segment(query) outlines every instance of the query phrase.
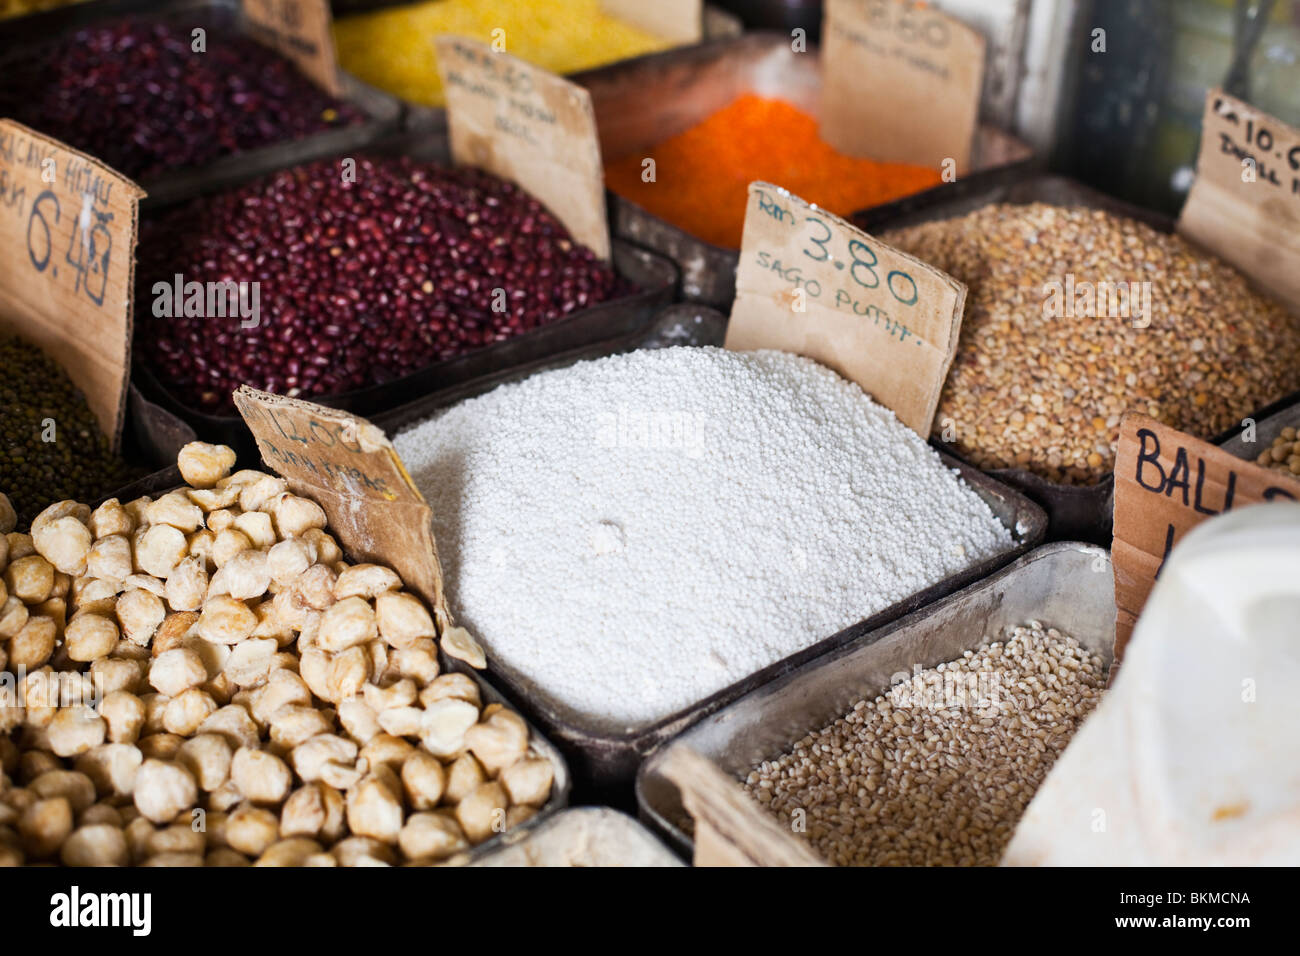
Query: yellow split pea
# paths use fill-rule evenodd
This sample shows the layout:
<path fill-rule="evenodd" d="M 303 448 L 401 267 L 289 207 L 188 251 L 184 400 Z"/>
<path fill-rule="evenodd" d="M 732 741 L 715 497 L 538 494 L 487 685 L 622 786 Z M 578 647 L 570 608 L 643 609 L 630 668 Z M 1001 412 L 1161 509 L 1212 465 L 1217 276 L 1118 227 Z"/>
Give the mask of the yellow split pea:
<path fill-rule="evenodd" d="M 442 106 L 445 100 L 433 49 L 433 37 L 445 33 L 479 40 L 558 74 L 570 73 L 669 48 L 672 42 L 634 27 L 601 11 L 599 0 L 502 0 L 488 5 L 474 0 L 435 0 L 346 18 L 335 24 L 335 38 L 341 66 L 364 81 L 407 100 L 429 106 Z"/>

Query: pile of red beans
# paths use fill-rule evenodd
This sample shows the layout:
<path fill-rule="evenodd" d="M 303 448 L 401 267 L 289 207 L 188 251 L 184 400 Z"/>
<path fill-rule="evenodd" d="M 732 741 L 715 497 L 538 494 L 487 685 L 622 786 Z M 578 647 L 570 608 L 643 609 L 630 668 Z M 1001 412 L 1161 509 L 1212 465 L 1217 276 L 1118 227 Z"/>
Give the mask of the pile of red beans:
<path fill-rule="evenodd" d="M 231 410 L 231 392 L 242 383 L 292 397 L 332 395 L 393 380 L 436 363 L 499 342 L 580 310 L 633 292 L 632 286 L 572 238 L 561 223 L 537 201 L 511 183 L 474 169 L 432 166 L 408 160 L 358 157 L 353 160 L 328 160 L 284 170 L 241 188 L 181 206 L 142 227 L 137 276 L 138 345 L 161 381 L 190 406 L 211 413 Z M 156 283 L 174 284 L 177 273 L 187 282 L 258 282 L 258 318 L 165 315 L 172 307 L 154 308 Z"/>
<path fill-rule="evenodd" d="M 126 176 L 146 180 L 168 170 L 199 167 L 226 156 L 364 121 L 364 113 L 320 90 L 289 61 L 215 18 L 189 17 L 184 23 L 121 21 L 86 27 L 54 41 L 3 57 L 0 116 L 12 118 L 98 158 Z"/>

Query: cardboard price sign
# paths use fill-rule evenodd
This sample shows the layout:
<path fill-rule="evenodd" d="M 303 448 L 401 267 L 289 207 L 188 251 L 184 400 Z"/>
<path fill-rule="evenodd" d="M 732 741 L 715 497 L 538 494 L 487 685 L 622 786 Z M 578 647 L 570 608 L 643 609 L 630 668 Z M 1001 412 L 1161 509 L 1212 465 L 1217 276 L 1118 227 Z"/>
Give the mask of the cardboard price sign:
<path fill-rule="evenodd" d="M 139 201 L 146 195 L 137 185 L 93 158 L 10 120 L 0 120 L 0 258 L 6 265 L 6 278 L 0 285 L 0 327 L 41 348 L 67 371 L 115 449 L 119 446 L 129 376 L 135 253 Z"/>
<path fill-rule="evenodd" d="M 1294 306 L 1300 306 L 1300 171 L 1300 132 L 1216 88 L 1207 92 L 1196 178 L 1178 221 L 1178 232 L 1221 257 Z"/>
<path fill-rule="evenodd" d="M 662 773 L 678 787 L 683 805 L 694 821 L 694 865 L 699 866 L 826 866 L 825 862 L 786 830 L 716 766 L 693 750 L 678 745 L 667 753 L 661 767 Z"/>
<path fill-rule="evenodd" d="M 985 39 L 978 32 L 930 7 L 905 0 L 826 0 L 822 50 L 823 87 L 821 133 L 826 141 L 844 153 L 886 161 L 912 163 L 938 168 L 951 159 L 958 174 L 968 171 L 977 123 L 985 57 Z"/>
<path fill-rule="evenodd" d="M 857 383 L 877 401 L 893 410 L 904 424 L 928 438 L 942 387 L 955 354 L 967 287 L 951 277 L 883 243 L 843 221 L 768 183 L 751 183 L 737 275 L 737 293 L 726 335 L 726 347 L 735 350 L 780 349 L 813 358 Z"/>
<path fill-rule="evenodd" d="M 302 72 L 328 93 L 337 97 L 342 93 L 332 33 L 332 17 L 328 0 L 241 0 L 242 13 L 252 36 L 295 63 Z"/>
<path fill-rule="evenodd" d="M 446 92 L 452 158 L 458 163 L 476 166 L 515 182 L 538 199 L 563 222 L 575 239 L 593 250 L 603 260 L 611 256 L 601 156 L 591 96 L 586 90 L 538 67 L 472 40 L 443 34 L 435 40 L 438 65 Z"/>
<path fill-rule="evenodd" d="M 703 0 L 656 0 L 647 4 L 646 0 L 601 0 L 601 8 L 605 12 L 656 36 L 682 43 L 696 43 L 701 40 L 703 31 Z"/>
<path fill-rule="evenodd" d="M 254 436 L 264 462 L 287 480 L 291 490 L 317 501 L 325 511 L 332 531 L 354 559 L 384 564 L 398 573 L 405 585 L 432 608 L 441 634 L 450 626 L 441 569 L 432 532 L 431 510 L 412 482 L 389 439 L 370 422 L 330 408 L 241 386 L 234 394 L 235 405 Z"/>
<path fill-rule="evenodd" d="M 1115 657 L 1117 663 L 1164 563 L 1177 541 L 1200 522 L 1236 507 L 1273 500 L 1300 500 L 1300 483 L 1144 416 L 1129 413 L 1121 424 L 1115 471 L 1113 560 L 1117 614 Z"/>

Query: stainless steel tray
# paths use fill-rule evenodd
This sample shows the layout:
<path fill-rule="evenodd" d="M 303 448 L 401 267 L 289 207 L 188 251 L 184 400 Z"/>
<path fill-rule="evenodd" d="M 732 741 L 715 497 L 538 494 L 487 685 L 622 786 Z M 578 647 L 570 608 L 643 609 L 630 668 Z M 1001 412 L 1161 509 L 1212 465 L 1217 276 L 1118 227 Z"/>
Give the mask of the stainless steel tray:
<path fill-rule="evenodd" d="M 529 683 L 494 666 L 489 652 L 489 672 L 516 705 L 527 712 L 566 755 L 572 768 L 577 792 L 581 799 L 615 803 L 625 800 L 637 768 L 644 756 L 689 726 L 763 684 L 793 670 L 822 653 L 853 640 L 993 572 L 1040 543 L 1046 531 L 1046 514 L 1027 497 L 941 452 L 941 456 L 983 498 L 1014 538 L 1014 545 L 1002 553 L 986 559 L 784 659 L 774 663 L 696 703 L 636 732 L 619 734 L 587 728 L 532 693 Z M 683 304 L 664 311 L 649 336 L 632 336 L 579 350 L 465 386 L 434 393 L 374 421 L 390 435 L 460 401 L 532 373 L 635 348 L 674 345 L 721 344 L 725 321 L 717 312 L 699 305 Z"/>
<path fill-rule="evenodd" d="M 1244 428 L 1234 427 L 1215 439 L 1215 444 L 1239 458 L 1254 461 L 1260 452 L 1268 448 L 1284 427 L 1300 428 L 1300 391 L 1267 406 L 1252 414 L 1250 418 L 1255 424 L 1255 439 L 1253 443 L 1244 441 Z"/>
<path fill-rule="evenodd" d="M 403 108 L 399 100 L 341 71 L 342 99 L 361 109 L 370 119 L 356 125 L 325 131 L 297 140 L 282 142 L 220 158 L 203 167 L 173 170 L 139 183 L 149 195 L 142 203 L 143 209 L 210 191 L 263 172 L 361 148 L 401 127 Z M 222 19 L 236 29 L 243 29 L 238 0 L 95 0 L 0 23 L 0 49 L 11 50 L 42 44 L 67 32 L 102 21 L 136 16 L 168 20 L 204 12 Z"/>
<path fill-rule="evenodd" d="M 616 866 L 678 867 L 684 865 L 658 838 L 633 817 L 607 807 L 576 807 L 558 812 L 535 828 L 505 833 L 490 852 L 481 855 L 470 865 L 496 867 L 539 866 Z"/>
<path fill-rule="evenodd" d="M 1060 542 L 1039 547 L 996 574 L 886 626 L 859 634 L 848 642 L 766 684 L 706 718 L 651 756 L 637 774 L 636 791 L 640 815 L 679 852 L 692 854 L 689 818 L 681 805 L 677 788 L 658 771 L 666 754 L 675 747 L 690 747 L 733 777 L 742 777 L 756 764 L 788 749 L 802 737 L 844 715 L 857 700 L 885 692 L 896 674 L 911 674 L 912 665 L 929 667 L 955 659 L 1005 628 L 1033 619 L 1062 629 L 1110 664 L 1115 622 L 1112 568 L 1107 550 L 1078 542 Z"/>
<path fill-rule="evenodd" d="M 820 59 L 815 48 L 795 54 L 788 33 L 753 33 L 621 62 L 572 77 L 591 92 L 605 161 L 643 154 L 651 147 L 695 125 L 747 92 L 783 99 L 816 117 L 820 111 L 821 83 Z M 734 298 L 734 277 L 739 251 L 703 242 L 625 198 L 608 194 L 616 234 L 638 242 L 675 260 L 682 272 L 682 297 L 726 309 Z M 1033 157 L 1030 147 L 1002 131 L 986 124 L 979 128 L 970 173 L 961 181 L 990 184 L 1022 176 Z M 921 205 L 944 200 L 952 184 L 944 184 L 910 198 Z"/>

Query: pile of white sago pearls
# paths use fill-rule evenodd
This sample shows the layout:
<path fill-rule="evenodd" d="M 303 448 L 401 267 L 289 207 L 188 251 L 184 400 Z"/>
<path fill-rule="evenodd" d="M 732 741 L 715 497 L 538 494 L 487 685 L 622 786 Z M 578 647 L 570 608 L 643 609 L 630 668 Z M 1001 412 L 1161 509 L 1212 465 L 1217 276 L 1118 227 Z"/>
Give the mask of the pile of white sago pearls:
<path fill-rule="evenodd" d="M 397 436 L 396 446 L 430 505 L 454 614 L 484 643 L 494 664 L 585 726 L 605 731 L 638 728 L 657 721 L 1010 545 L 1010 535 L 986 505 L 924 442 L 860 389 L 813 361 L 778 352 L 737 353 L 714 348 L 674 348 L 617 355 L 533 376 L 459 404 Z"/>

